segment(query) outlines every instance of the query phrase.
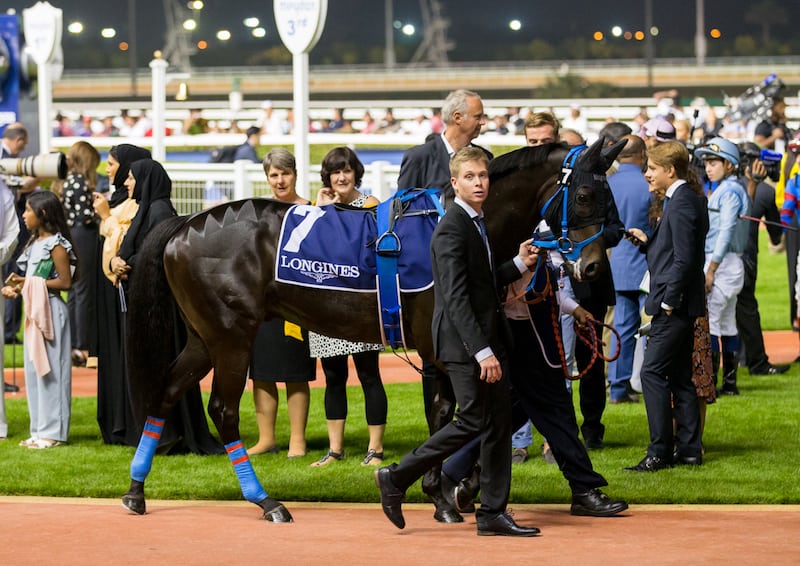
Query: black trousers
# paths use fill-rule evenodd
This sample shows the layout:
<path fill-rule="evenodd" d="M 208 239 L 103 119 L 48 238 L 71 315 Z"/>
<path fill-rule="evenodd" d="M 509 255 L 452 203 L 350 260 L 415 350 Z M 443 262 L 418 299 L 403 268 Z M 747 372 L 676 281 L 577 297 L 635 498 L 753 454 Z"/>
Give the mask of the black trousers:
<path fill-rule="evenodd" d="M 431 468 L 438 465 L 476 437 L 481 439 L 480 459 L 481 463 L 480 487 L 481 491 L 481 505 L 475 514 L 479 517 L 490 517 L 505 511 L 510 488 L 511 470 L 511 431 L 509 380 L 506 369 L 502 379 L 495 383 L 488 383 L 479 379 L 479 367 L 476 362 L 464 363 L 445 362 L 459 408 L 455 419 L 433 434 L 421 445 L 403 457 L 400 463 L 392 466 L 392 480 L 399 489 L 405 490 Z"/>
<path fill-rule="evenodd" d="M 606 404 L 605 364 L 601 359 L 597 359 L 594 364 L 579 382 L 580 405 L 583 421 L 580 427 L 584 440 L 603 440 L 605 428 L 601 421 Z M 577 370 L 581 371 L 588 366 L 591 359 L 591 349 L 580 340 L 576 340 L 575 355 Z M 590 299 L 581 301 L 581 306 L 590 312 L 597 321 L 604 321 L 608 306 L 602 301 Z M 598 348 L 602 348 L 602 333 L 597 334 Z"/>
<path fill-rule="evenodd" d="M 607 485 L 606 480 L 594 470 L 585 446 L 578 437 L 578 427 L 572 398 L 565 386 L 565 378 L 561 367 L 553 368 L 547 364 L 530 320 L 509 320 L 515 344 L 509 359 L 510 373 L 513 386 L 512 397 L 518 401 L 536 428 L 547 440 L 560 469 L 573 492 L 578 493 L 593 488 Z M 548 353 L 551 362 L 559 363 L 558 355 L 555 350 Z"/>
<path fill-rule="evenodd" d="M 797 256 L 800 249 L 800 232 L 792 230 L 787 230 L 785 236 L 785 249 L 788 269 L 790 316 L 790 323 L 794 328 L 798 312 L 797 304 L 794 291 L 797 278 L 796 267 L 797 269 Z M 796 227 L 798 224 L 796 217 L 791 224 Z"/>
<path fill-rule="evenodd" d="M 641 372 L 642 385 L 650 433 L 650 442 L 647 452 L 649 456 L 656 456 L 668 461 L 672 459 L 674 439 L 673 434 L 673 412 L 675 417 L 679 455 L 689 457 L 701 457 L 701 440 L 699 410 L 696 391 L 691 379 L 692 373 L 692 355 L 694 338 L 692 317 L 677 311 L 668 316 L 660 310 L 652 319 L 651 330 Z"/>
<path fill-rule="evenodd" d="M 745 364 L 751 372 L 765 371 L 769 366 L 769 361 L 765 349 L 758 303 L 755 294 L 755 289 L 757 274 L 757 263 L 751 258 L 743 257 L 744 271 L 744 284 L 737 298 L 736 311 L 736 322 L 741 342 L 744 348 L 744 354 Z"/>

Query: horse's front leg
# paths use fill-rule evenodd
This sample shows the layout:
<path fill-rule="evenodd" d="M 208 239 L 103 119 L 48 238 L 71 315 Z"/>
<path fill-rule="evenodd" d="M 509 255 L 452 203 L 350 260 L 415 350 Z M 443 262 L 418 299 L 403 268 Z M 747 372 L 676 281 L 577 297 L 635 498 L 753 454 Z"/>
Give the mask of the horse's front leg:
<path fill-rule="evenodd" d="M 245 367 L 235 369 L 242 359 L 248 360 L 250 356 L 237 353 L 232 355 L 227 355 L 219 361 L 214 370 L 214 378 L 209 406 L 209 413 L 219 433 L 240 484 L 241 491 L 245 499 L 261 507 L 264 519 L 271 522 L 286 523 L 294 521 L 292 516 L 283 504 L 269 496 L 259 482 L 240 436 L 239 423 L 239 408 L 246 381 Z"/>
<path fill-rule="evenodd" d="M 146 511 L 146 505 L 144 489 L 145 481 L 151 469 L 155 453 L 162 435 L 165 423 L 164 415 L 168 415 L 189 388 L 196 385 L 208 373 L 210 366 L 208 354 L 194 335 L 190 333 L 186 345 L 171 369 L 165 369 L 170 375 L 163 381 L 155 377 L 152 383 L 167 383 L 160 395 L 153 391 L 153 404 L 158 406 L 153 412 L 159 416 L 147 415 L 143 432 L 130 467 L 131 483 L 128 491 L 122 498 L 123 506 L 136 514 L 143 515 Z"/>

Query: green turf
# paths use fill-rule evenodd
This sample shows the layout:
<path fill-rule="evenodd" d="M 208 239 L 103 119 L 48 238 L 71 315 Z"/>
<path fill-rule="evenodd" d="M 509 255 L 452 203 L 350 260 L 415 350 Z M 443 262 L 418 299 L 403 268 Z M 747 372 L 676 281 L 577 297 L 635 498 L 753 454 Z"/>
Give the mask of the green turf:
<path fill-rule="evenodd" d="M 636 474 L 621 470 L 636 463 L 644 454 L 648 438 L 644 404 L 607 406 L 605 416 L 607 448 L 590 453 L 596 469 L 606 477 L 610 494 L 639 503 L 800 503 L 800 460 L 796 457 L 800 446 L 800 369 L 795 365 L 786 375 L 751 378 L 744 369 L 740 373 L 741 397 L 724 397 L 708 408 L 708 421 L 704 439 L 707 452 L 704 465 L 698 468 L 681 467 L 652 474 Z M 127 489 L 132 448 L 102 445 L 95 420 L 96 398 L 74 398 L 70 444 L 53 450 L 33 451 L 16 445 L 27 436 L 27 409 L 25 399 L 6 395 L 10 438 L 0 444 L 0 493 L 8 495 L 41 495 L 91 497 L 118 497 Z M 284 457 L 288 439 L 288 424 L 283 400 L 277 428 L 282 454 L 254 457 L 253 466 L 267 491 L 282 500 L 378 502 L 378 495 L 371 478 L 372 469 L 359 466 L 369 442 L 360 387 L 349 387 L 350 406 L 346 439 L 346 460 L 323 468 L 308 467 L 327 450 L 322 389 L 313 389 L 308 431 L 309 455 L 291 462 Z M 227 457 L 187 456 L 156 457 L 147 485 L 147 497 L 171 499 L 241 499 L 238 485 Z M 385 442 L 387 461 L 395 461 L 426 438 L 419 383 L 388 385 L 389 413 Z M 558 468 L 535 456 L 528 462 L 513 468 L 511 502 L 568 502 L 569 489 Z M 788 296 L 784 255 L 771 255 L 765 250 L 761 252 L 758 291 L 764 329 L 788 329 Z M 247 446 L 255 442 L 256 432 L 252 398 L 248 391 L 242 400 L 241 435 Z M 417 483 L 408 493 L 408 501 L 425 501 Z M 11 364 L 11 347 L 6 346 L 6 366 Z M 16 362 L 22 361 L 21 347 L 17 347 Z M 541 443 L 541 435 L 536 435 L 535 448 Z"/>

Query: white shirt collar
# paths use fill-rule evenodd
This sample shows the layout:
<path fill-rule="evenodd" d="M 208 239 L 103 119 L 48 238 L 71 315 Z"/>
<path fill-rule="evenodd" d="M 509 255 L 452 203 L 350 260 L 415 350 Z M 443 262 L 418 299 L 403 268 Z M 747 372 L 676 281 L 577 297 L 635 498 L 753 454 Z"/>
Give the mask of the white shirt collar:
<path fill-rule="evenodd" d="M 686 182 L 685 180 L 681 180 L 679 179 L 674 182 L 667 190 L 665 196 L 668 198 L 672 198 L 677 188 Z"/>
<path fill-rule="evenodd" d="M 476 211 L 468 204 L 460 198 L 456 196 L 454 202 L 462 208 L 467 212 L 471 219 L 479 218 L 483 218 L 483 212 L 481 211 L 480 213 Z"/>

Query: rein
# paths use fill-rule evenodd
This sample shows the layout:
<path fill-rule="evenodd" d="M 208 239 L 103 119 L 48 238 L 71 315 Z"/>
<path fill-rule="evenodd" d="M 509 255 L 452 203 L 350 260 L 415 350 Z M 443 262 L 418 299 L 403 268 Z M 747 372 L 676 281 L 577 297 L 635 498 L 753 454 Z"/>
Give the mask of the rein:
<path fill-rule="evenodd" d="M 592 318 L 586 326 L 580 326 L 575 320 L 574 327 L 577 338 L 591 350 L 591 357 L 589 362 L 583 370 L 576 375 L 571 375 L 568 368 L 561 329 L 560 310 L 558 303 L 555 299 L 555 292 L 548 276 L 547 283 L 544 289 L 532 300 L 525 300 L 518 298 L 527 304 L 536 304 L 550 298 L 550 306 L 551 322 L 559 354 L 559 358 L 564 376 L 571 381 L 579 380 L 586 375 L 599 358 L 604 362 L 611 362 L 617 360 L 620 354 L 621 341 L 619 333 L 614 327 Z M 607 327 L 617 338 L 617 347 L 613 355 L 606 357 L 603 352 L 603 347 L 607 345 L 597 338 L 598 327 L 601 331 Z"/>
<path fill-rule="evenodd" d="M 544 219 L 550 206 L 560 195 L 562 199 L 561 230 L 561 236 L 556 239 L 554 235 L 544 237 L 534 234 L 532 243 L 539 248 L 558 251 L 564 257 L 571 262 L 577 261 L 584 247 L 602 235 L 604 226 L 595 234 L 579 242 L 574 242 L 568 238 L 568 212 L 570 179 L 576 162 L 582 151 L 586 149 L 586 144 L 571 148 L 562 163 L 562 175 L 559 181 L 559 187 L 556 191 L 547 201 L 541 211 L 541 215 Z"/>

